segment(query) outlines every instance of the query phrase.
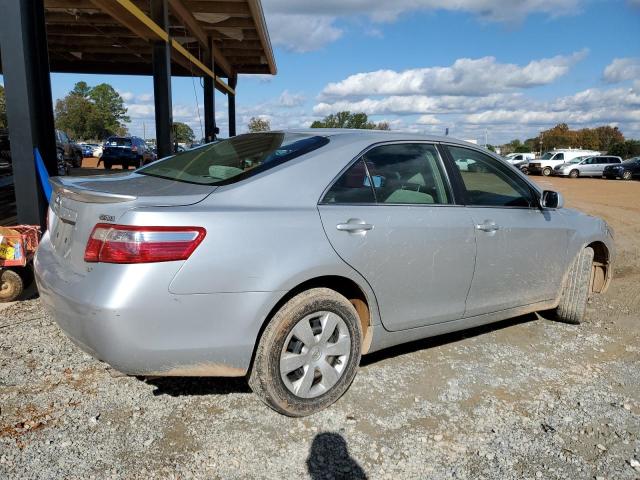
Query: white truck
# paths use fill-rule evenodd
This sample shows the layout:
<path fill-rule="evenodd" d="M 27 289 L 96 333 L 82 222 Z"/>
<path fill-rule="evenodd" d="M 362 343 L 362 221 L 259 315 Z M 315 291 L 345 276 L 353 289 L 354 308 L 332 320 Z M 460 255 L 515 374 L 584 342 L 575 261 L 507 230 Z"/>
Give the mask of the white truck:
<path fill-rule="evenodd" d="M 577 149 L 555 149 L 545 153 L 539 158 L 530 160 L 528 164 L 528 174 L 541 174 L 545 176 L 548 176 L 552 174 L 555 166 L 568 162 L 578 157 L 596 156 L 601 154 L 601 152 L 589 150 Z"/>

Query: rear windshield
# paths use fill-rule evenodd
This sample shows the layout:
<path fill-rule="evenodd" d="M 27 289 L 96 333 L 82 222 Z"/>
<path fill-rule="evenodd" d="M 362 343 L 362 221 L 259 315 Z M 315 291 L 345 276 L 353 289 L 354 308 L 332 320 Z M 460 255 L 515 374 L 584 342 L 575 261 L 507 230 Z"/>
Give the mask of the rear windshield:
<path fill-rule="evenodd" d="M 111 137 L 104 143 L 108 146 L 131 146 L 132 142 L 131 138 L 115 137 Z"/>
<path fill-rule="evenodd" d="M 293 134 L 278 132 L 269 132 L 243 135 L 183 152 L 140 169 L 136 173 L 159 177 L 173 180 L 204 185 L 220 185 L 233 183 L 315 150 L 330 142 L 326 137 L 303 134 Z"/>

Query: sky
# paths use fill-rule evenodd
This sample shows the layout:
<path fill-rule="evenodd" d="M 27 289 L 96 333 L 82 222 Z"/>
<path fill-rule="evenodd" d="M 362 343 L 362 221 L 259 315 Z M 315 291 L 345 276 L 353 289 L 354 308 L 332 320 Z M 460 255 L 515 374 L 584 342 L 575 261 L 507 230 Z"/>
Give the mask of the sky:
<path fill-rule="evenodd" d="M 523 140 L 563 121 L 574 129 L 606 124 L 620 127 L 627 138 L 640 138 L 640 0 L 392 0 L 324 0 L 320 3 L 295 0 L 262 0 L 278 69 L 277 75 L 240 75 L 237 90 L 238 132 L 245 132 L 251 116 L 269 119 L 272 129 L 308 127 L 314 120 L 344 110 L 367 113 L 372 120 L 389 122 L 391 129 L 441 135 L 447 129 L 455 137 L 501 144 L 516 138 Z M 128 126 L 132 134 L 154 138 L 152 78 L 148 77 L 63 74 L 52 74 L 53 102 L 71 90 L 75 82 L 83 80 L 92 85 L 103 82 L 111 83 L 125 98 L 131 122 Z M 200 138 L 203 124 L 203 94 L 200 78 L 175 78 L 172 82 L 174 120 L 188 123 Z M 227 97 L 216 91 L 216 120 L 224 137 L 228 134 Z"/>

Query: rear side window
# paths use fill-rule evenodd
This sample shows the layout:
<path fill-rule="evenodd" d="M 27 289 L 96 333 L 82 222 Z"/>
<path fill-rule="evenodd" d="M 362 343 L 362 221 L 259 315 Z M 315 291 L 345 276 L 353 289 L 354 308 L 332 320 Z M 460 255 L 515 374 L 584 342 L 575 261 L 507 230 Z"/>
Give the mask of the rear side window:
<path fill-rule="evenodd" d="M 154 163 L 135 172 L 137 173 L 189 183 L 205 185 L 222 185 L 236 182 L 255 174 L 262 172 L 288 161 L 320 148 L 329 143 L 328 137 L 303 134 L 287 134 L 280 132 L 261 133 L 240 135 L 217 143 L 208 144 L 201 147 L 179 153 L 162 161 Z"/>
<path fill-rule="evenodd" d="M 132 140 L 131 138 L 119 137 L 110 137 L 106 142 L 107 147 L 108 146 L 131 146 L 132 144 Z"/>
<path fill-rule="evenodd" d="M 333 185 L 326 194 L 322 202 L 323 203 L 356 204 L 371 204 L 375 203 L 375 196 L 364 160 L 361 159 L 355 163 L 344 173 L 340 177 Z"/>
<path fill-rule="evenodd" d="M 449 193 L 445 185 L 436 148 L 429 144 L 417 144 L 403 143 L 378 146 L 368 151 L 337 180 L 324 197 L 322 203 L 367 203 L 412 205 L 423 204 L 451 204 Z"/>

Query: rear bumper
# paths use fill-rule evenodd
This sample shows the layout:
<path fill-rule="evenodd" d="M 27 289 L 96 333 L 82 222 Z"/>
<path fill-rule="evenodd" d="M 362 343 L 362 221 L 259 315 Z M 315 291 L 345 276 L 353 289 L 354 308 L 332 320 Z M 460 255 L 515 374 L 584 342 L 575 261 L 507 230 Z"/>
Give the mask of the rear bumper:
<path fill-rule="evenodd" d="M 168 281 L 162 266 L 157 273 L 132 274 L 130 269 L 125 268 L 119 281 L 111 274 L 108 288 L 98 276 L 104 276 L 99 267 L 124 267 L 120 265 L 97 265 L 84 276 L 72 273 L 57 261 L 47 235 L 44 236 L 34 263 L 37 282 L 43 304 L 66 335 L 84 351 L 124 373 L 133 375 L 192 376 L 244 376 L 249 368 L 254 346 L 264 319 L 279 297 L 279 292 L 258 292 L 175 295 L 168 292 Z M 149 269 L 161 264 L 136 265 Z"/>

